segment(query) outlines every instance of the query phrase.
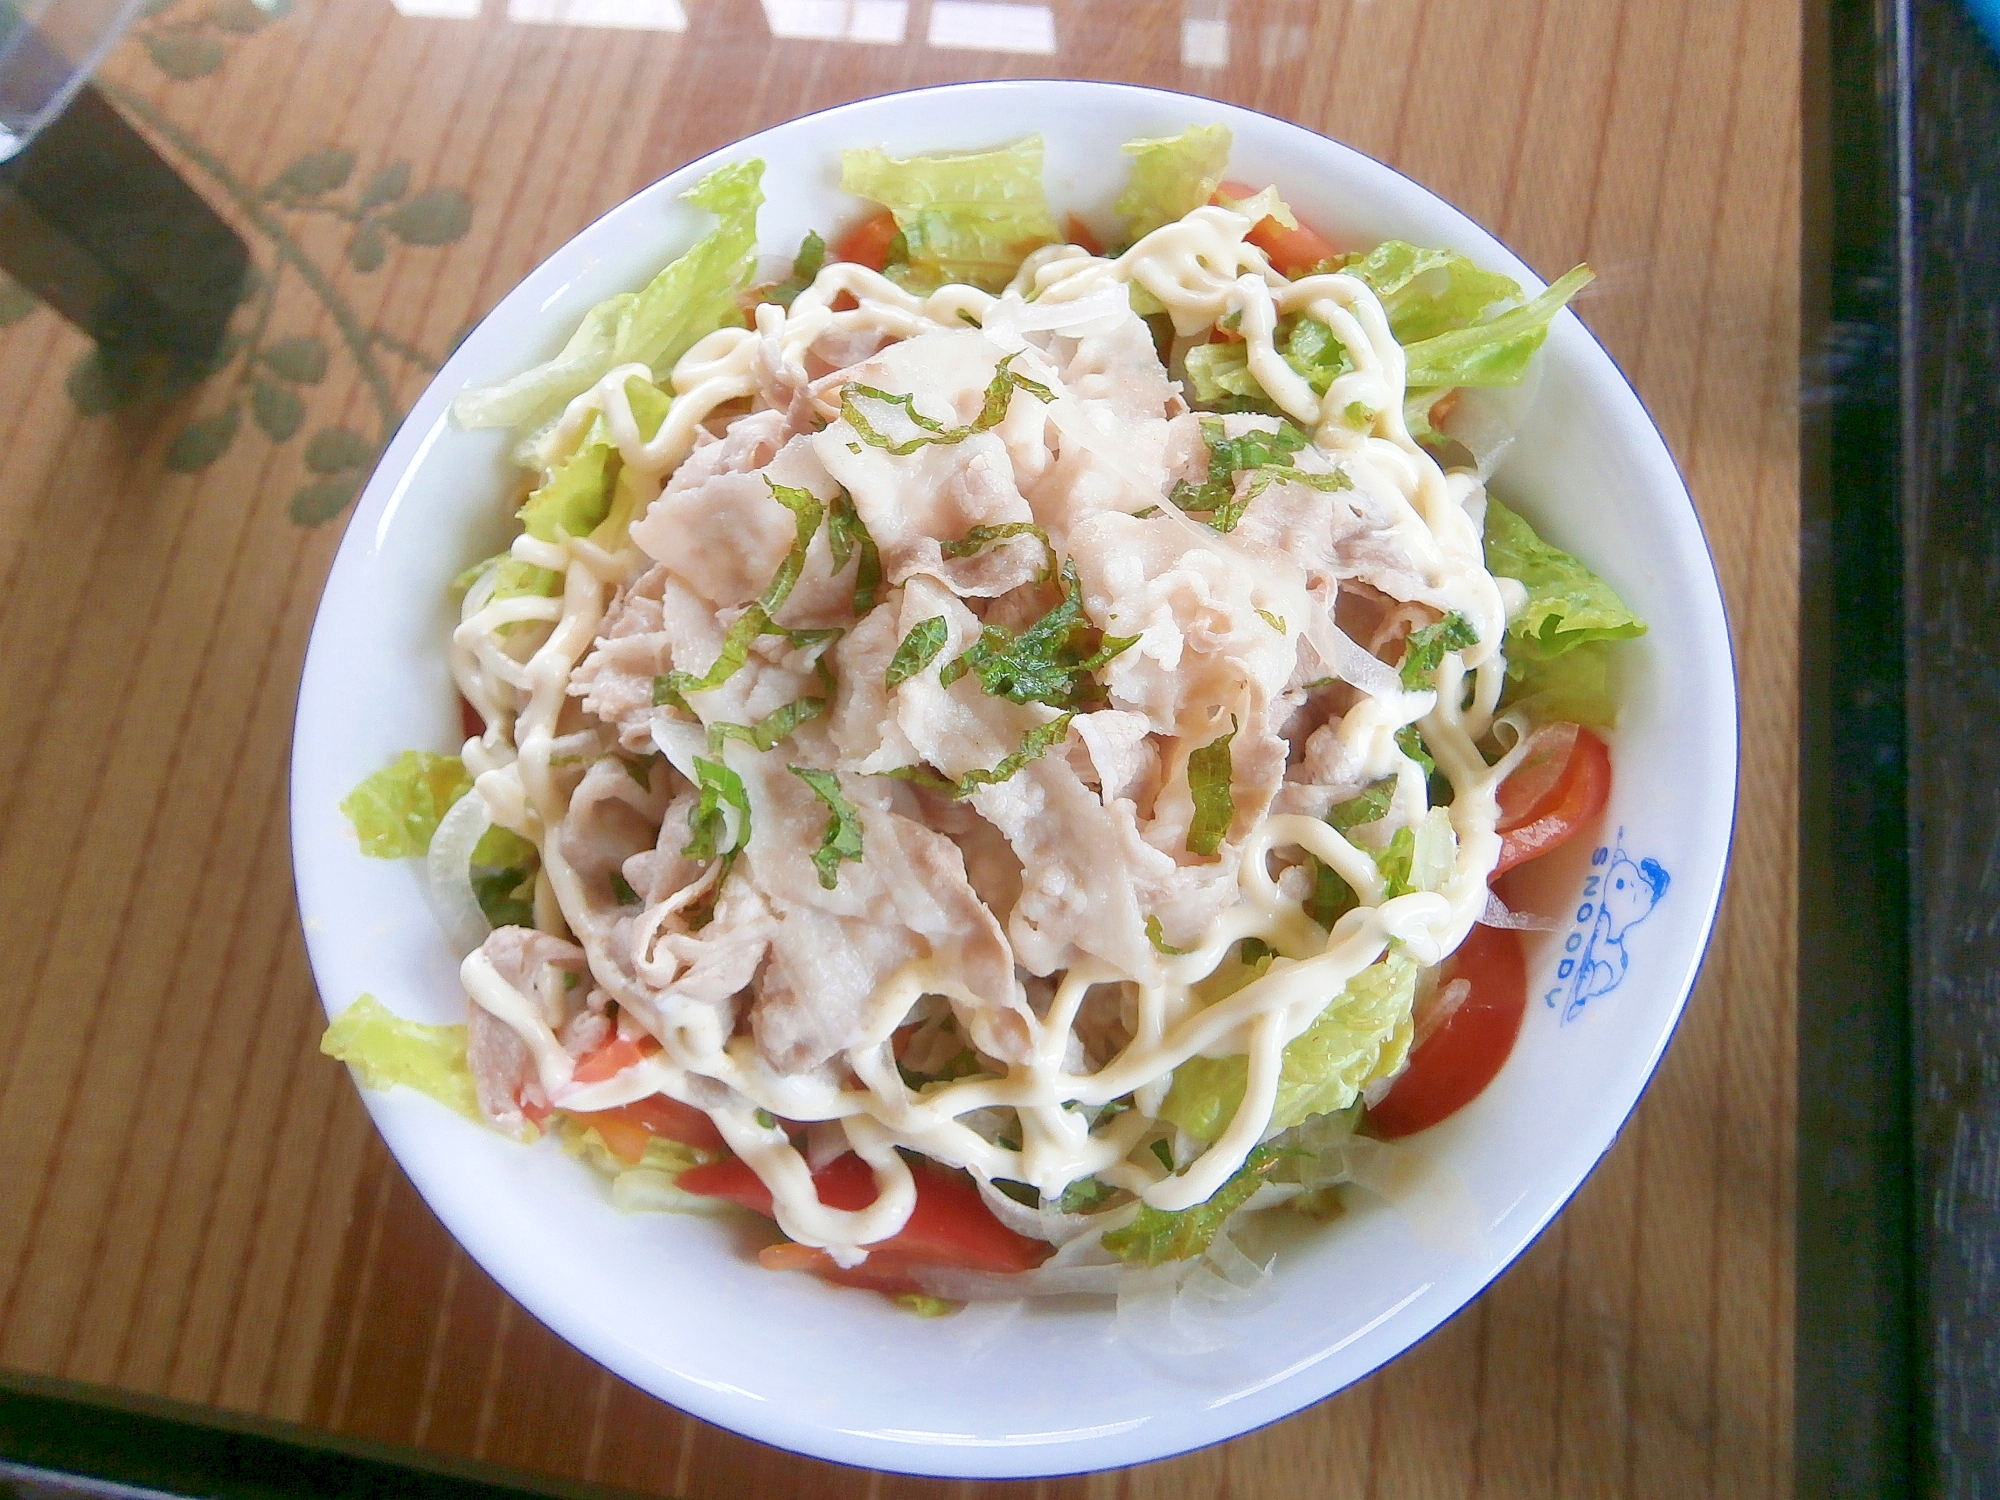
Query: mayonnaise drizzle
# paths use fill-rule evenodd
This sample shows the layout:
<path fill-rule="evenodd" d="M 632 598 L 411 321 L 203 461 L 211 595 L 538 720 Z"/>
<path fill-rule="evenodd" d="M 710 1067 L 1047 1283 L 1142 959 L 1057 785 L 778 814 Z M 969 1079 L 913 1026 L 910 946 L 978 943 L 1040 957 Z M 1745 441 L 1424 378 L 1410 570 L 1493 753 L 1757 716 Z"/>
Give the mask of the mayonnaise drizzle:
<path fill-rule="evenodd" d="M 703 1100 L 725 1141 L 768 1185 L 784 1232 L 850 1264 L 905 1223 L 915 1187 L 898 1145 L 991 1179 L 1025 1181 L 1050 1196 L 1091 1173 L 1164 1210 L 1208 1199 L 1268 1131 L 1285 1045 L 1393 943 L 1425 965 L 1452 951 L 1487 908 L 1486 880 L 1498 857 L 1496 789 L 1523 752 L 1520 744 L 1490 767 L 1474 742 L 1491 731 L 1505 671 L 1499 648 L 1512 599 L 1484 567 L 1477 477 L 1444 471 L 1411 437 L 1403 418 L 1405 358 L 1371 289 L 1339 272 L 1288 282 L 1245 237 L 1252 221 L 1226 207 L 1205 207 L 1151 233 L 1114 262 L 1066 245 L 1032 253 L 1016 277 L 996 341 L 1018 348 L 1020 328 L 1049 327 L 1059 304 L 1092 298 L 1083 319 L 1130 283 L 1156 298 L 1185 337 L 1236 313 L 1252 372 L 1277 405 L 1390 511 L 1389 523 L 1428 589 L 1472 623 L 1480 643 L 1446 658 L 1436 692 L 1405 693 L 1378 680 L 1337 727 L 1349 764 L 1369 778 L 1398 778 L 1392 817 L 1413 824 L 1427 807 L 1421 774 L 1394 741 L 1397 730 L 1415 721 L 1454 792 L 1448 819 L 1456 848 L 1436 887 L 1389 899 L 1374 857 L 1321 819 L 1269 816 L 1240 849 L 1238 904 L 1225 911 L 1197 949 L 1139 977 L 1094 963 L 1065 973 L 1046 1016 L 1031 1020 L 1029 1057 L 1002 1077 L 968 1077 L 912 1092 L 897 1073 L 890 1036 L 924 995 L 952 995 L 957 982 L 943 966 L 912 960 L 880 987 L 842 1058 L 853 1085 L 773 1071 L 746 1038 L 724 1035 L 713 1007 L 658 1005 L 585 939 L 594 979 L 652 1027 L 663 1049 L 611 1079 L 578 1086 L 571 1061 L 535 1004 L 475 951 L 460 971 L 471 999 L 522 1037 L 552 1103 L 599 1110 L 656 1094 Z M 570 674 L 592 644 L 612 592 L 643 563 L 630 546 L 614 554 L 577 537 L 549 543 L 519 537 L 513 556 L 564 573 L 562 597 L 490 601 L 491 584 L 474 586 L 450 646 L 453 675 L 489 727 L 464 753 L 493 820 L 536 841 L 544 861 L 536 911 L 583 914 L 590 897 L 553 836 L 568 810 L 557 729 Z M 722 330 L 696 343 L 668 375 L 672 401 L 656 434 L 642 438 L 626 386 L 645 366 L 617 367 L 572 402 L 537 451 L 566 457 L 601 415 L 641 514 L 719 406 L 756 393 L 758 360 L 802 374 L 808 349 L 828 333 L 868 332 L 893 341 L 985 319 L 1002 300 L 962 285 L 919 296 L 860 266 L 832 264 L 786 308 L 759 307 L 755 329 Z M 1184 1169 L 1168 1175 L 1138 1144 L 1153 1124 L 1175 1067 L 1194 1056 L 1247 1056 L 1245 1098 L 1224 1132 Z M 877 1200 L 853 1213 L 820 1204 L 805 1160 L 769 1118 L 841 1122 L 851 1146 L 876 1172 Z M 1125 980 L 1137 989 L 1133 1037 L 1096 1071 L 1067 1071 L 1071 1030 L 1092 987 Z M 1290 848 L 1310 853 L 1341 875 L 1362 901 L 1326 935 L 1271 878 L 1269 856 Z M 1277 320 L 1297 311 L 1324 322 L 1347 347 L 1354 367 L 1319 397 L 1276 349 Z M 1249 936 L 1278 953 L 1266 972 L 1208 1005 L 1194 990 Z M 653 936 L 674 905 L 695 899 L 720 877 L 719 865 L 669 903 L 645 914 L 637 970 L 655 991 L 672 982 L 674 961 L 652 957 Z M 1085 414 L 1053 379 L 1057 397 L 1046 414 L 1068 441 L 1092 445 Z M 1021 1144 L 1003 1147 L 965 1122 L 976 1110 L 1015 1110 Z M 1083 1110 L 1129 1097 L 1137 1104 L 1093 1130 Z M 526 656 L 506 625 L 548 628 Z M 1347 421 L 1355 403 L 1374 414 L 1365 431 Z"/>

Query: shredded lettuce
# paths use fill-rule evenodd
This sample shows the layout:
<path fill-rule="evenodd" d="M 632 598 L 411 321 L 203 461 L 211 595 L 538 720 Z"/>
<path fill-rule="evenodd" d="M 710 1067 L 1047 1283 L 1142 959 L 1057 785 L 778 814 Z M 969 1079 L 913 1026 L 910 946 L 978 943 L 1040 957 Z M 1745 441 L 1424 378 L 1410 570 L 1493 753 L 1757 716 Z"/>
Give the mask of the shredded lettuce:
<path fill-rule="evenodd" d="M 1073 563 L 1064 563 L 1061 575 L 1062 599 L 1019 635 L 992 624 L 983 628 L 980 637 L 941 671 L 940 682 L 947 687 L 970 670 L 977 674 L 982 692 L 1018 703 L 1038 702 L 1067 709 L 1101 693 L 1091 675 L 1137 641 L 1138 637 L 1103 637 L 1096 652 L 1087 650 L 1092 629 L 1082 607 L 1082 594 Z"/>
<path fill-rule="evenodd" d="M 824 713 L 828 703 L 825 697 L 803 697 L 781 706 L 751 725 L 720 721 L 708 725 L 708 744 L 711 755 L 719 755 L 724 742 L 733 739 L 749 744 L 759 752 L 767 752 L 795 732 L 798 727 Z"/>
<path fill-rule="evenodd" d="M 917 411 L 914 395 L 894 393 L 857 383 L 843 385 L 840 395 L 842 413 L 862 442 L 895 456 L 907 456 L 926 446 L 956 445 L 975 433 L 988 431 L 1005 418 L 1016 390 L 1020 390 L 1045 403 L 1054 401 L 1054 393 L 1046 386 L 1011 370 L 1012 354 L 1000 360 L 985 393 L 980 415 L 970 424 L 954 427 Z M 863 398 L 899 410 L 916 432 L 901 440 L 882 434 L 856 403 Z"/>
<path fill-rule="evenodd" d="M 883 580 L 879 552 L 847 491 L 843 488 L 827 506 L 827 523 L 830 555 L 835 573 L 845 568 L 850 555 L 856 556 L 854 611 L 857 618 L 870 612 L 878 600 Z"/>
<path fill-rule="evenodd" d="M 905 260 L 891 272 L 913 289 L 927 290 L 948 283 L 965 283 L 996 292 L 1009 281 L 1028 252 L 1062 238 L 1042 185 L 1043 141 L 1038 133 L 997 150 L 896 159 L 877 149 L 848 149 L 842 156 L 842 189 L 885 206 L 894 217 L 903 243 Z"/>
<path fill-rule="evenodd" d="M 411 749 L 358 784 L 338 806 L 355 828 L 364 856 L 391 859 L 425 855 L 445 811 L 471 788 L 471 781 L 459 757 Z"/>
<path fill-rule="evenodd" d="M 1188 755 L 1187 776 L 1194 810 L 1186 840 L 1186 848 L 1193 853 L 1206 856 L 1216 853 L 1227 834 L 1235 815 L 1231 745 L 1239 727 L 1233 714 L 1230 731 Z"/>
<path fill-rule="evenodd" d="M 1174 1260 L 1190 1259 L 1204 1253 L 1227 1218 L 1248 1201 L 1288 1153 L 1284 1148 L 1269 1143 L 1254 1147 L 1243 1164 L 1209 1199 L 1182 1211 L 1164 1211 L 1143 1205 L 1131 1223 L 1102 1235 L 1102 1246 L 1122 1259 L 1152 1267 Z"/>
<path fill-rule="evenodd" d="M 1371 1081 L 1392 1075 L 1401 1065 L 1412 1039 L 1411 1010 L 1420 966 L 1407 956 L 1395 952 L 1354 976 L 1317 1019 L 1285 1047 L 1271 1127 L 1282 1130 L 1308 1117 L 1348 1108 Z M 1241 1104 L 1248 1080 L 1248 1059 L 1240 1055 L 1216 1059 L 1193 1057 L 1177 1068 L 1159 1117 L 1204 1140 L 1213 1140 L 1223 1132 Z"/>
<path fill-rule="evenodd" d="M 1477 632 L 1462 614 L 1453 612 L 1437 623 L 1413 631 L 1409 637 L 1400 673 L 1402 684 L 1406 690 L 1414 692 L 1433 686 L 1435 676 L 1446 652 L 1470 648 L 1478 642 Z"/>
<path fill-rule="evenodd" d="M 1176 507 L 1193 514 L 1206 514 L 1208 525 L 1220 532 L 1232 531 L 1252 500 L 1272 483 L 1282 481 L 1303 482 L 1326 491 L 1350 488 L 1351 482 L 1344 473 L 1312 474 L 1285 463 L 1287 457 L 1309 445 L 1307 436 L 1293 424 L 1283 421 L 1276 430 L 1253 428 L 1234 438 L 1226 438 L 1221 418 L 1207 415 L 1200 420 L 1201 432 L 1211 451 L 1208 473 L 1199 485 L 1179 481 L 1168 498 Z M 1236 478 L 1246 471 L 1255 475 L 1239 494 Z"/>
<path fill-rule="evenodd" d="M 922 672 L 942 650 L 948 638 L 948 624 L 945 617 L 941 615 L 929 618 L 912 627 L 899 644 L 885 672 L 885 687 L 892 693 L 904 682 Z"/>
<path fill-rule="evenodd" d="M 790 632 L 774 625 L 773 616 L 786 600 L 803 570 L 806 554 L 826 512 L 822 502 L 805 489 L 779 485 L 765 479 L 773 498 L 793 512 L 796 525 L 795 542 L 760 598 L 732 623 L 711 667 L 699 677 L 680 668 L 653 678 L 651 700 L 655 706 L 670 705 L 686 709 L 685 693 L 711 691 L 726 682 L 746 662 L 751 644 L 765 633 L 787 634 L 797 645 L 817 644 L 832 637 L 815 632 Z"/>
<path fill-rule="evenodd" d="M 1192 125 L 1175 137 L 1140 139 L 1127 143 L 1121 150 L 1133 159 L 1128 186 L 1112 206 L 1123 221 L 1127 240 L 1133 241 L 1207 203 L 1221 184 L 1231 153 L 1232 133 L 1222 124 Z"/>
<path fill-rule="evenodd" d="M 1528 663 L 1548 661 L 1586 643 L 1635 638 L 1647 630 L 1604 581 L 1573 556 L 1543 541 L 1523 519 L 1489 496 L 1485 524 L 1486 566 L 1497 576 L 1519 580 L 1528 590 L 1527 604 L 1508 624 L 1506 644 L 1510 675 L 1517 675 Z"/>
<path fill-rule="evenodd" d="M 1189 951 L 1166 943 L 1162 921 L 1156 914 L 1149 914 L 1144 921 L 1144 930 L 1153 948 L 1164 955 L 1173 956 L 1183 955 Z"/>
<path fill-rule="evenodd" d="M 382 1092 L 398 1084 L 422 1092 L 473 1121 L 483 1121 L 466 1055 L 467 1029 L 465 1025 L 429 1025 L 408 1020 L 392 1013 L 370 994 L 365 993 L 334 1019 L 320 1041 L 320 1052 L 349 1065 L 361 1086 Z"/>
<path fill-rule="evenodd" d="M 592 308 L 566 346 L 553 360 L 494 385 L 462 393 L 454 403 L 454 415 L 466 427 L 540 427 L 617 364 L 644 363 L 662 381 L 677 360 L 700 339 L 720 328 L 742 326 L 744 319 L 736 297 L 753 277 L 756 261 L 756 219 L 762 200 L 763 162 L 755 160 L 719 167 L 683 197 L 716 216 L 718 223 L 639 292 L 619 294 Z"/>
<path fill-rule="evenodd" d="M 863 860 L 863 832 L 857 811 L 842 792 L 834 772 L 788 764 L 788 770 L 806 784 L 830 810 L 831 815 L 819 846 L 811 857 L 823 889 L 834 890 L 838 882 L 838 867 L 842 862 Z"/>
<path fill-rule="evenodd" d="M 1009 779 L 1024 766 L 1039 758 L 1051 747 L 1065 739 L 1074 714 L 1066 711 L 1053 719 L 1030 729 L 1024 734 L 1020 747 L 991 769 L 976 769 L 966 772 L 954 786 L 954 796 L 961 800 L 969 797 L 981 786 L 999 784 Z"/>
<path fill-rule="evenodd" d="M 961 538 L 941 544 L 940 552 L 944 558 L 957 559 L 975 555 L 988 546 L 1023 535 L 1032 536 L 1039 540 L 1044 551 L 1045 561 L 1044 569 L 1037 581 L 1044 581 L 1056 575 L 1058 568 L 1057 556 L 1054 546 L 1045 529 L 1034 522 L 1006 522 L 975 526 Z"/>
<path fill-rule="evenodd" d="M 693 764 L 697 774 L 698 800 L 689 815 L 689 842 L 681 851 L 687 858 L 706 860 L 740 851 L 749 842 L 751 831 L 751 810 L 744 785 L 737 773 L 722 762 L 696 757 Z M 729 810 L 737 815 L 733 838 L 729 826 Z"/>

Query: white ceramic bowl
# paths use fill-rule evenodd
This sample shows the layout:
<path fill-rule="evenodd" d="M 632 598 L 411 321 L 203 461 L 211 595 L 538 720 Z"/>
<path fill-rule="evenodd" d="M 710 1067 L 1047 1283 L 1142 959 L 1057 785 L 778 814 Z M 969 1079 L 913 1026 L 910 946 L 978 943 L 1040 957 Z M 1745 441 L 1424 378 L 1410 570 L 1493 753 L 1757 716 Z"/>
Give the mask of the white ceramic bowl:
<path fill-rule="evenodd" d="M 1624 650 L 1624 718 L 1614 742 L 1616 784 L 1600 840 L 1545 862 L 1542 909 L 1570 912 L 1564 932 L 1530 939 L 1531 1007 L 1515 1053 L 1491 1088 L 1420 1142 L 1469 1192 L 1478 1224 L 1470 1242 L 1440 1249 L 1389 1209 L 1362 1206 L 1286 1253 L 1270 1301 L 1246 1313 L 1234 1347 L 1181 1362 L 1115 1340 L 1108 1307 L 1067 1299 L 993 1328 L 951 1319 L 921 1322 L 873 1295 L 761 1270 L 725 1221 L 614 1212 L 599 1179 L 548 1144 L 526 1149 L 403 1090 L 364 1098 L 393 1152 L 450 1231 L 501 1284 L 560 1335 L 639 1386 L 700 1417 L 785 1448 L 851 1464 L 944 1476 L 1027 1476 L 1131 1465 L 1232 1437 L 1300 1409 L 1376 1369 L 1454 1314 L 1533 1240 L 1611 1143 L 1659 1059 L 1695 976 L 1724 878 L 1736 774 L 1736 701 L 1720 592 L 1693 508 L 1660 437 L 1612 361 L 1569 314 L 1552 327 L 1538 402 L 1494 489 L 1609 578 L 1652 631 Z M 1049 189 L 1058 207 L 1102 214 L 1123 181 L 1122 142 L 1219 119 L 1235 131 L 1234 177 L 1277 184 L 1300 214 L 1340 243 L 1366 245 L 1390 236 L 1456 248 L 1535 287 L 1530 271 L 1464 216 L 1390 169 L 1303 129 L 1223 104 L 1138 88 L 1083 82 L 990 82 L 870 99 L 778 126 L 674 172 L 588 228 L 525 279 L 468 338 L 416 405 L 361 499 L 329 578 L 304 672 L 293 761 L 293 830 L 298 892 L 312 963 L 330 1013 L 370 991 L 398 1013 L 433 1022 L 464 1018 L 455 957 L 428 915 L 415 863 L 364 860 L 335 804 L 360 779 L 408 747 L 454 748 L 458 716 L 442 647 L 454 618 L 445 586 L 465 564 L 502 546 L 511 475 L 501 433 L 460 431 L 446 415 L 452 395 L 547 358 L 597 300 L 639 284 L 706 226 L 677 196 L 716 165 L 755 156 L 768 162 L 762 243 L 788 254 L 808 228 L 833 229 L 858 211 L 837 189 L 841 147 L 880 143 L 899 153 L 996 145 L 1037 126 L 1047 137 Z M 1578 975 L 1618 981 L 1578 1003 Z"/>

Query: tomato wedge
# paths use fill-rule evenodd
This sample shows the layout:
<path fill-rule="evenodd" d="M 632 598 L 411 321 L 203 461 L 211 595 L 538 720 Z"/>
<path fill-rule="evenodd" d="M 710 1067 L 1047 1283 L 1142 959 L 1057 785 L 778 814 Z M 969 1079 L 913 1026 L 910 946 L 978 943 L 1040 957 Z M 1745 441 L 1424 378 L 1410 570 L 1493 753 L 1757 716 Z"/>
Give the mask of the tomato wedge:
<path fill-rule="evenodd" d="M 1588 729 L 1572 724 L 1555 724 L 1537 730 L 1522 761 L 1498 790 L 1501 816 L 1496 828 L 1504 840 L 1494 876 L 1557 848 L 1595 820 L 1602 811 L 1610 793 L 1612 776 L 1609 753 L 1603 742 Z"/>
<path fill-rule="evenodd" d="M 578 1060 L 572 1076 L 574 1081 L 581 1084 L 603 1082 L 662 1049 L 659 1041 L 648 1034 L 635 1039 L 615 1035 Z"/>
<path fill-rule="evenodd" d="M 893 215 L 886 209 L 852 226 L 840 236 L 832 248 L 833 261 L 856 263 L 879 272 L 886 268 L 891 245 L 898 231 Z"/>
<path fill-rule="evenodd" d="M 1281 274 L 1295 278 L 1311 271 L 1322 261 L 1334 257 L 1339 253 L 1331 243 L 1301 220 L 1297 228 L 1288 228 L 1275 218 L 1267 216 L 1257 222 L 1246 237 L 1250 243 L 1263 250 L 1273 265 Z M 1224 198 L 1240 202 L 1262 190 L 1227 181 L 1219 189 L 1214 201 L 1220 202 Z"/>
<path fill-rule="evenodd" d="M 655 1094 L 611 1109 L 595 1111 L 566 1110 L 577 1122 L 596 1129 L 609 1151 L 632 1166 L 642 1160 L 648 1140 L 657 1137 L 707 1151 L 725 1150 L 724 1139 L 705 1112 L 664 1095 Z M 659 1041 L 647 1034 L 634 1039 L 616 1035 L 583 1057 L 574 1069 L 573 1080 L 583 1084 L 602 1082 L 661 1050 Z"/>
<path fill-rule="evenodd" d="M 1095 233 L 1078 215 L 1071 213 L 1065 217 L 1064 230 L 1068 242 L 1078 246 L 1094 256 L 1102 256 L 1104 247 Z"/>
<path fill-rule="evenodd" d="M 907 1224 L 894 1235 L 871 1248 L 870 1261 L 885 1253 L 891 1263 L 955 1267 L 1003 1273 L 1031 1270 L 1052 1252 L 1046 1243 L 1016 1234 L 998 1221 L 969 1180 L 920 1164 L 913 1166 L 917 1199 Z M 693 1195 L 722 1197 L 767 1217 L 774 1217 L 771 1192 L 744 1161 L 733 1158 L 692 1168 L 680 1174 L 676 1185 Z M 851 1152 L 828 1164 L 812 1177 L 820 1201 L 828 1207 L 850 1211 L 867 1207 L 876 1197 L 873 1170 Z M 820 1270 L 817 1262 L 787 1268 Z"/>
<path fill-rule="evenodd" d="M 1381 1102 L 1365 1111 L 1370 1132 L 1385 1140 L 1407 1136 L 1441 1122 L 1476 1098 L 1497 1074 L 1511 1052 L 1523 1021 L 1527 997 L 1525 965 L 1517 932 L 1475 924 L 1471 933 L 1444 965 L 1438 982 L 1442 987 L 1461 977 L 1471 986 L 1470 994 L 1412 1053 L 1407 1067 Z"/>

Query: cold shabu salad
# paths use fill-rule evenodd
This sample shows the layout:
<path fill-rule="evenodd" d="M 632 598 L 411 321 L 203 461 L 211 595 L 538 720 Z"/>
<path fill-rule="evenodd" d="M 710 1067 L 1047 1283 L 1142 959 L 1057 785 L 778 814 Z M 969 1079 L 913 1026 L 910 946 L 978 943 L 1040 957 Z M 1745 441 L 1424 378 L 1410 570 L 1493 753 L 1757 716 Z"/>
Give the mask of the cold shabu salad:
<path fill-rule="evenodd" d="M 761 162 L 720 167 L 688 194 L 716 223 L 646 286 L 598 305 L 550 362 L 457 399 L 459 422 L 516 429 L 523 470 L 512 546 L 464 571 L 449 651 L 467 734 L 457 756 L 408 751 L 343 802 L 366 855 L 421 858 L 438 917 L 464 956 L 465 1027 L 418 1027 L 366 997 L 335 1020 L 324 1045 L 373 1085 L 412 1084 L 524 1141 L 550 1134 L 603 1170 L 622 1209 L 746 1208 L 776 1223 L 763 1264 L 890 1293 L 927 1312 L 975 1299 L 1119 1289 L 1122 1276 L 1241 1264 L 1232 1229 L 1269 1209 L 1328 1217 L 1389 1149 L 1469 1103 L 1505 1061 L 1525 1005 L 1519 926 L 1492 881 L 1592 823 L 1610 790 L 1611 643 L 1644 631 L 1607 585 L 1485 490 L 1551 320 L 1591 275 L 1581 266 L 1537 296 L 1447 248 L 1329 243 L 1270 186 L 1231 182 L 1225 128 L 1129 144 L 1130 185 L 1101 223 L 1060 222 L 1043 193 L 1041 141 L 928 159 L 845 152 L 855 218 L 778 259 L 758 253 Z"/>

